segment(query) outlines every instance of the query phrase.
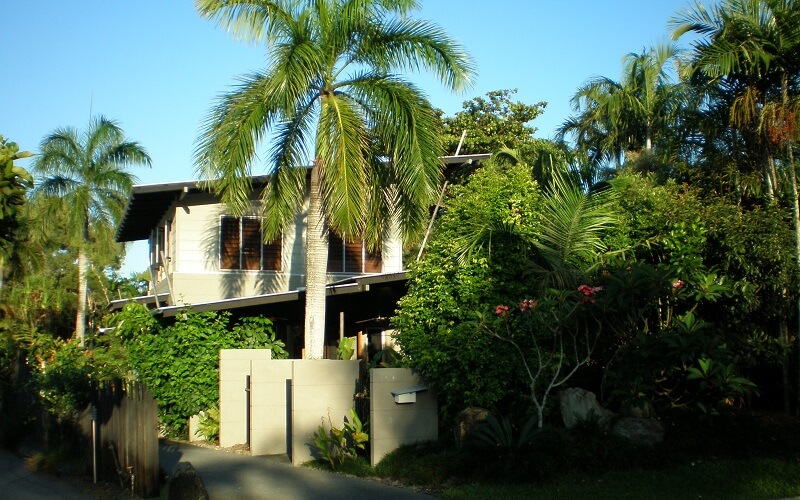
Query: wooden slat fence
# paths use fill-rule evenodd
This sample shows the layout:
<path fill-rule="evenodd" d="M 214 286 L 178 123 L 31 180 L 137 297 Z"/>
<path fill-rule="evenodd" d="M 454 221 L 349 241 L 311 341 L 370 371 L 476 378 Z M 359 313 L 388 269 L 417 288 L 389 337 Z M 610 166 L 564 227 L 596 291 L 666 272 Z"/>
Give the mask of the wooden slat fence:
<path fill-rule="evenodd" d="M 158 496 L 160 485 L 158 451 L 158 430 L 157 403 L 142 383 L 115 382 L 106 385 L 98 390 L 96 397 L 96 437 L 97 469 L 98 479 L 114 482 L 121 481 L 126 489 L 131 488 L 131 481 L 136 495 L 145 498 Z M 90 407 L 81 416 L 83 432 L 91 443 L 92 433 L 92 412 Z"/>

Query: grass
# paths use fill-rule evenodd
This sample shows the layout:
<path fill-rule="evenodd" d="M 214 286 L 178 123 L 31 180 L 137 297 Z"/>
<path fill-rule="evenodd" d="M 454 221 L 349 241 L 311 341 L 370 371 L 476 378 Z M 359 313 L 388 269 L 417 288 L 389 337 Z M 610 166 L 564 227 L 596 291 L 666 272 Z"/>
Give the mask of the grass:
<path fill-rule="evenodd" d="M 676 418 L 668 422 L 665 443 L 651 447 L 637 447 L 595 429 L 580 429 L 570 432 L 557 428 L 541 434 L 533 446 L 525 449 L 469 448 L 456 452 L 448 443 L 426 443 L 403 446 L 385 457 L 374 469 L 363 458 L 347 461 L 336 471 L 362 477 L 373 476 L 421 488 L 442 498 L 594 498 L 780 498 L 800 496 L 800 420 L 783 414 L 742 414 L 724 419 L 699 422 L 693 418 Z"/>
<path fill-rule="evenodd" d="M 445 487 L 437 493 L 441 498 L 517 498 L 558 499 L 589 498 L 638 499 L 656 498 L 663 499 L 707 498 L 734 499 L 782 498 L 800 495 L 800 462 L 766 458 L 749 460 L 724 460 L 691 464 L 660 470 L 644 470 L 638 469 L 610 472 L 594 477 L 571 473 L 560 478 L 556 481 L 543 484 L 501 484 L 479 483 Z"/>

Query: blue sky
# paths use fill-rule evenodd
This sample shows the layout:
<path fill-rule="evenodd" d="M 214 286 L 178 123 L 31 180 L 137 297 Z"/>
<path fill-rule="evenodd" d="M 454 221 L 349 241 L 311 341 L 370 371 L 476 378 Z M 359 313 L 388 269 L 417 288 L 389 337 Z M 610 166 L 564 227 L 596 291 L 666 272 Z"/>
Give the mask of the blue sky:
<path fill-rule="evenodd" d="M 225 32 L 196 14 L 191 0 L 28 0 L 5 3 L 0 41 L 5 68 L 0 84 L 0 134 L 33 152 L 43 137 L 57 127 L 73 126 L 84 130 L 91 113 L 104 115 L 119 122 L 128 138 L 144 144 L 153 159 L 153 169 L 136 169 L 140 184 L 194 179 L 192 153 L 200 125 L 216 96 L 236 83 L 235 77 L 264 66 L 264 48 L 235 41 Z M 540 137 L 550 137 L 570 113 L 569 99 L 578 87 L 596 75 L 619 79 L 621 57 L 667 39 L 667 21 L 678 11 L 690 7 L 689 0 L 426 0 L 417 16 L 440 24 L 472 54 L 479 72 L 475 87 L 459 95 L 448 94 L 425 75 L 407 75 L 427 92 L 433 104 L 450 116 L 461 109 L 461 102 L 495 89 L 518 89 L 517 99 L 526 103 L 549 102 L 544 114 L 534 122 Z M 124 272 L 146 269 L 146 244 L 136 244 L 129 250 Z"/>

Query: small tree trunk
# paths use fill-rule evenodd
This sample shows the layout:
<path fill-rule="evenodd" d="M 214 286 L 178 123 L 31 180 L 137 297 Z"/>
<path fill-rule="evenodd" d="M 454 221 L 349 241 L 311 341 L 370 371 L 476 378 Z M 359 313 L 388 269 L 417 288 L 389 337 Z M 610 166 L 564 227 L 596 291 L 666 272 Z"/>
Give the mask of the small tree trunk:
<path fill-rule="evenodd" d="M 790 399 L 791 385 L 789 371 L 790 358 L 789 353 L 790 345 L 788 324 L 785 318 L 783 306 L 781 306 L 781 317 L 779 325 L 781 344 L 783 348 L 782 359 L 782 379 L 783 389 L 784 409 L 787 414 L 791 412 L 791 397 Z"/>
<path fill-rule="evenodd" d="M 85 346 L 86 312 L 87 307 L 88 287 L 87 273 L 88 271 L 88 258 L 84 247 L 79 250 L 78 263 L 78 299 L 76 321 L 75 336 L 80 339 L 81 346 Z"/>
<path fill-rule="evenodd" d="M 795 271 L 800 277 L 800 206 L 798 200 L 798 193 L 797 178 L 793 153 L 794 137 L 789 136 L 785 137 L 789 163 L 788 166 L 790 174 L 793 219 L 795 242 Z M 795 413 L 800 416 L 800 290 L 796 290 L 797 296 L 797 314 L 798 328 L 796 336 L 796 347 L 798 359 L 798 389 L 796 397 Z M 789 102 L 788 95 L 788 75 L 784 72 L 781 79 L 782 101 L 784 112 L 788 107 Z"/>
<path fill-rule="evenodd" d="M 326 292 L 328 249 L 328 235 L 322 208 L 322 197 L 320 173 L 320 160 L 317 159 L 312 169 L 311 178 L 309 206 L 307 220 L 306 245 L 306 297 L 305 320 L 305 359 L 322 359 L 324 355 L 326 304 Z"/>

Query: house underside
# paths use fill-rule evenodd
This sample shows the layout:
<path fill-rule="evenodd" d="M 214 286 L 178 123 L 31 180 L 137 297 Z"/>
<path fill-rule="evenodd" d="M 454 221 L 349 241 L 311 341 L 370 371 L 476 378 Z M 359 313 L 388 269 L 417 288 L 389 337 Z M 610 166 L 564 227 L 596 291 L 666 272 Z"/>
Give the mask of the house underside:
<path fill-rule="evenodd" d="M 327 285 L 326 329 L 326 358 L 335 358 L 338 343 L 341 338 L 362 335 L 367 352 L 372 355 L 391 344 L 389 319 L 394 315 L 398 300 L 406 294 L 406 272 L 369 275 L 344 279 Z M 197 303 L 190 305 L 169 305 L 169 294 L 159 294 L 157 307 L 156 299 L 153 295 L 113 301 L 108 305 L 111 311 L 120 310 L 127 302 L 134 301 L 151 307 L 154 315 L 165 323 L 173 322 L 176 315 L 184 311 L 202 312 L 213 311 L 230 311 L 232 323 L 243 317 L 262 316 L 273 321 L 277 337 L 284 342 L 291 358 L 302 358 L 304 341 L 303 326 L 305 303 L 305 294 L 303 288 L 299 290 Z"/>

